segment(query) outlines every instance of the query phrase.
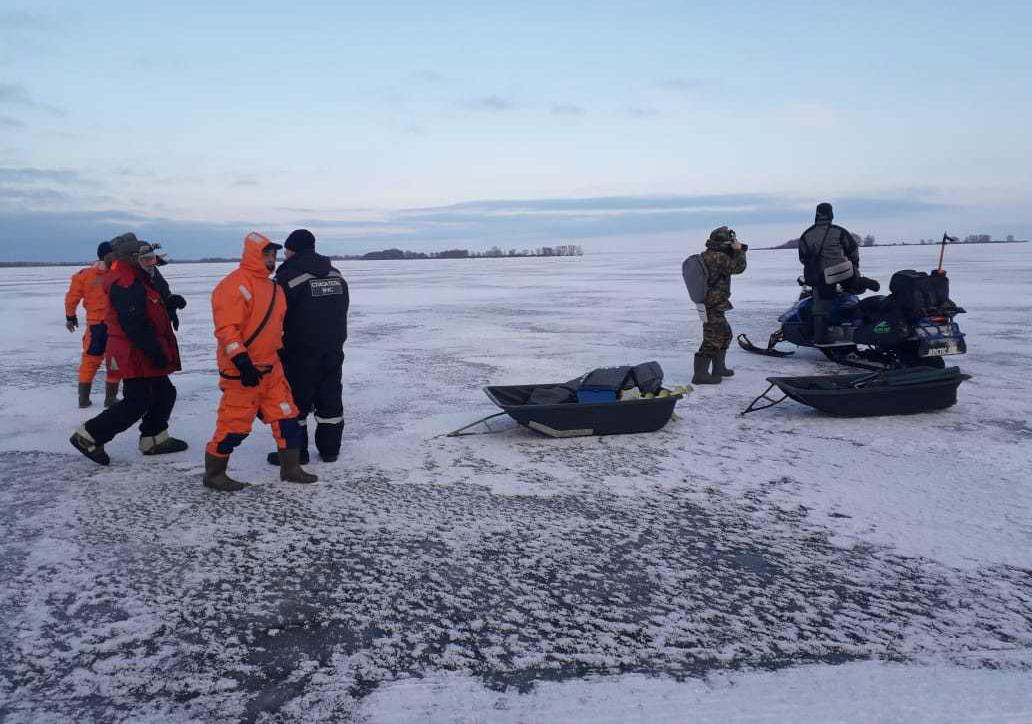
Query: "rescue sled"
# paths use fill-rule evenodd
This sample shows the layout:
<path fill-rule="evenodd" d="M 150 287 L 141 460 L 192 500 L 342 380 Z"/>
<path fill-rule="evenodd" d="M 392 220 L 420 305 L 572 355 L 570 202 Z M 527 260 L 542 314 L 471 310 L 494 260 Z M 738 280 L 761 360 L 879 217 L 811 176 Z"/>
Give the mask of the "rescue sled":
<path fill-rule="evenodd" d="M 551 437 L 565 437 L 643 433 L 658 431 L 670 421 L 676 404 L 691 389 L 686 387 L 672 390 L 662 387 L 663 370 L 655 361 L 640 364 L 598 368 L 570 381 L 549 383 L 483 387 L 484 392 L 502 411 L 453 431 L 448 436 L 471 434 L 465 431 L 489 420 L 507 414 L 519 424 Z"/>
<path fill-rule="evenodd" d="M 830 415 L 845 417 L 858 417 L 912 414 L 948 408 L 957 402 L 957 389 L 962 382 L 971 378 L 955 366 L 943 369 L 911 368 L 857 374 L 766 378 L 771 385 L 743 411 L 742 415 L 774 406 L 789 398 Z M 776 399 L 769 394 L 776 386 L 783 395 Z"/>
<path fill-rule="evenodd" d="M 560 389 L 569 383 L 546 383 L 537 385 L 487 386 L 483 388 L 489 399 L 519 424 L 552 437 L 564 437 L 644 433 L 654 432 L 664 427 L 670 420 L 677 402 L 684 396 L 680 392 L 649 398 L 625 399 L 606 402 L 567 402 L 555 404 L 528 404 L 529 397 L 536 391 L 551 388 Z"/>

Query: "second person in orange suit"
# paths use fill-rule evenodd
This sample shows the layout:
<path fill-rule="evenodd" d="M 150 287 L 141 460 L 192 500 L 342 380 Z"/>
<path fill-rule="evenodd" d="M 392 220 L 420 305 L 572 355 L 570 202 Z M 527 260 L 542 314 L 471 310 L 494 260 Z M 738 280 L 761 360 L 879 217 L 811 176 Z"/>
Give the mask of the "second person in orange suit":
<path fill-rule="evenodd" d="M 245 237 L 241 266 L 224 278 L 211 293 L 215 335 L 218 341 L 217 359 L 222 393 L 215 434 L 206 447 L 204 485 L 217 490 L 234 491 L 244 488 L 247 484 L 231 479 L 226 472 L 232 451 L 249 435 L 255 417 L 270 425 L 278 448 L 281 480 L 299 483 L 313 483 L 318 479 L 301 468 L 299 460 L 302 435 L 296 407 L 278 355 L 281 347 L 286 301 L 282 292 L 270 277 L 275 268 L 277 251 L 282 247 L 260 234 L 252 233 Z"/>
<path fill-rule="evenodd" d="M 70 333 L 78 327 L 77 306 L 82 303 L 86 313 L 86 328 L 83 338 L 83 349 L 78 379 L 78 403 L 80 408 L 89 407 L 92 383 L 105 356 L 108 330 L 105 320 L 108 307 L 108 298 L 103 283 L 103 277 L 108 271 L 115 255 L 111 242 L 102 242 L 97 249 L 98 262 L 82 269 L 72 276 L 68 292 L 65 297 L 66 326 Z M 121 375 L 107 366 L 106 373 L 105 407 L 111 407 L 117 400 L 117 394 Z"/>

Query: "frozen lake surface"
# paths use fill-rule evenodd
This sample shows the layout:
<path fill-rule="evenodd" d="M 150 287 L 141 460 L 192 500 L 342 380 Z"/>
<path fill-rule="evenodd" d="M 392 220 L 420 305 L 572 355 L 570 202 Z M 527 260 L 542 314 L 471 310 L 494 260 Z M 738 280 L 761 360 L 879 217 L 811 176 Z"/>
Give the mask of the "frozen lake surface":
<path fill-rule="evenodd" d="M 0 367 L 0 721 L 267 721 L 324 719 L 366 721 L 1032 721 L 1032 387 L 1032 245 L 951 246 L 946 259 L 970 354 L 948 359 L 970 374 L 955 407 L 933 414 L 862 420 L 830 419 L 792 402 L 740 419 L 768 375 L 836 370 L 811 350 L 783 360 L 729 353 L 736 376 L 718 387 L 700 387 L 677 406 L 680 419 L 652 435 L 553 440 L 497 420 L 492 434 L 449 439 L 436 436 L 495 411 L 479 387 L 569 379 L 593 367 L 658 360 L 670 385 L 688 383 L 701 329 L 680 278 L 681 254 L 607 254 L 572 258 L 340 263 L 352 291 L 352 313 L 345 371 L 346 444 L 339 464 L 310 466 L 322 479 L 313 487 L 283 485 L 263 459 L 273 440 L 261 424 L 232 458 L 231 472 L 256 486 L 231 496 L 201 487 L 203 446 L 213 431 L 218 392 L 208 293 L 231 265 L 166 266 L 174 290 L 189 300 L 180 331 L 185 371 L 172 377 L 180 393 L 169 431 L 192 445 L 188 453 L 143 460 L 129 431 L 108 446 L 113 465 L 102 469 L 71 450 L 66 438 L 87 415 L 74 406 L 79 337 L 64 330 L 62 299 L 72 268 L 0 269 L 0 305 L 7 320 Z M 750 252 L 749 270 L 733 281 L 732 327 L 762 341 L 797 294 L 795 252 Z M 896 268 L 930 269 L 938 255 L 932 246 L 864 249 L 863 270 L 885 284 Z"/>

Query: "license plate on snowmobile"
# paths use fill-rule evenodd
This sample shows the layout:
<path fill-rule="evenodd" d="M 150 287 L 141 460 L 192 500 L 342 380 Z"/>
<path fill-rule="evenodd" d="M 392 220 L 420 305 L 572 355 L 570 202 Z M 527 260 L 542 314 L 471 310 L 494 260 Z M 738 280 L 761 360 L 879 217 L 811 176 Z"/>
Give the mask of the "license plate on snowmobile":
<path fill-rule="evenodd" d="M 928 344 L 928 349 L 923 352 L 922 356 L 929 357 L 945 356 L 957 354 L 961 354 L 960 344 L 955 340 L 939 340 Z"/>
<path fill-rule="evenodd" d="M 915 331 L 919 340 L 919 357 L 938 357 L 966 353 L 966 343 L 963 334 L 957 325 L 952 323 L 940 325 L 927 324 L 916 327 Z"/>

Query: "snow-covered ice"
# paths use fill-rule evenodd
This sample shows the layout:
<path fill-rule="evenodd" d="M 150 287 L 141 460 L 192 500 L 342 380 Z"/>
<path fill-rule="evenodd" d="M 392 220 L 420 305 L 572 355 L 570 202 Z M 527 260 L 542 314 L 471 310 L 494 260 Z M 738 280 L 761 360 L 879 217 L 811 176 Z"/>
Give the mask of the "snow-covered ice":
<path fill-rule="evenodd" d="M 930 414 L 863 420 L 832 419 L 790 402 L 743 418 L 737 415 L 774 375 L 835 370 L 810 350 L 784 360 L 730 353 L 737 375 L 717 388 L 699 387 L 677 407 L 680 419 L 653 435 L 553 440 L 496 419 L 492 434 L 447 439 L 438 435 L 495 411 L 479 387 L 567 379 L 595 366 L 659 360 L 670 384 L 688 383 L 701 328 L 680 279 L 680 254 L 603 254 L 574 258 L 342 263 L 354 299 L 345 371 L 347 430 L 341 463 L 311 465 L 322 479 L 315 487 L 281 484 L 264 460 L 272 439 L 261 423 L 232 459 L 231 472 L 258 484 L 239 495 L 217 495 L 200 486 L 202 448 L 213 430 L 217 391 L 208 293 L 231 265 L 166 266 L 173 288 L 189 300 L 180 332 L 185 371 L 173 377 L 180 393 L 171 428 L 192 450 L 162 459 L 142 459 L 131 431 L 108 446 L 114 464 L 102 469 L 71 450 L 66 438 L 88 414 L 74 407 L 79 338 L 65 332 L 61 299 L 72 268 L 0 269 L 0 305 L 8 321 L 0 361 L 0 721 L 264 721 L 327 719 L 378 722 L 453 721 L 1032 721 L 1032 396 L 1027 375 L 1032 363 L 1032 245 L 951 246 L 946 260 L 970 353 L 950 360 L 972 375 L 954 408 Z M 795 253 L 750 252 L 750 270 L 733 282 L 734 329 L 762 341 L 797 293 Z M 863 268 L 886 284 L 893 269 L 931 267 L 937 254 L 931 246 L 863 249 Z"/>

